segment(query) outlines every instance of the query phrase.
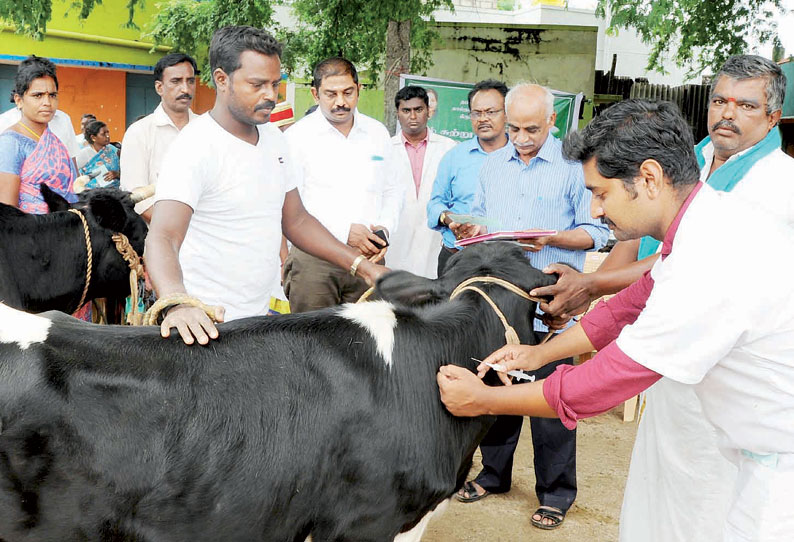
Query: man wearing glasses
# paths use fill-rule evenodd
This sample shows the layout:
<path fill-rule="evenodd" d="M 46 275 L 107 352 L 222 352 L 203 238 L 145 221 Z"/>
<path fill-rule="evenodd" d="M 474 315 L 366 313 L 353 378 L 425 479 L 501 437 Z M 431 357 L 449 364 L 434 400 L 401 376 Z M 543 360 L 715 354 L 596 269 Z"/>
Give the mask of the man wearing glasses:
<path fill-rule="evenodd" d="M 472 126 L 475 137 L 459 144 L 446 154 L 439 165 L 427 209 L 428 226 L 442 233 L 442 245 L 438 260 L 438 274 L 441 274 L 448 259 L 458 250 L 455 246 L 456 239 L 470 237 L 479 233 L 479 228 L 470 224 L 460 224 L 450 219 L 449 214 L 472 214 L 475 197 L 479 190 L 479 173 L 483 162 L 488 154 L 504 147 L 508 141 L 505 130 L 506 118 L 504 108 L 504 102 L 508 89 L 504 83 L 492 79 L 488 79 L 477 83 L 469 93 L 468 98 Z"/>

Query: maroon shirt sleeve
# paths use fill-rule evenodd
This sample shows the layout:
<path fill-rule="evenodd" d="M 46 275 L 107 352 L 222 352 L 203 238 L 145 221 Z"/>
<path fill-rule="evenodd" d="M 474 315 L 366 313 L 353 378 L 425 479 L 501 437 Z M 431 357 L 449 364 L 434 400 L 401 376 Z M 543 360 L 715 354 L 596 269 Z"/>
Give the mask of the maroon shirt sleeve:
<path fill-rule="evenodd" d="M 545 400 L 557 414 L 565 427 L 572 429 L 576 427 L 577 420 L 598 415 L 645 390 L 661 378 L 661 375 L 645 367 L 634 361 L 621 351 L 615 342 L 611 342 L 607 347 L 600 351 L 590 360 L 579 366 L 561 365 L 544 381 L 543 392 Z"/>
<path fill-rule="evenodd" d="M 600 350 L 616 339 L 623 327 L 635 322 L 638 316 L 645 306 L 654 284 L 650 271 L 646 271 L 641 278 L 608 300 L 599 302 L 593 309 L 583 316 L 580 322 L 583 330 L 596 350 Z"/>

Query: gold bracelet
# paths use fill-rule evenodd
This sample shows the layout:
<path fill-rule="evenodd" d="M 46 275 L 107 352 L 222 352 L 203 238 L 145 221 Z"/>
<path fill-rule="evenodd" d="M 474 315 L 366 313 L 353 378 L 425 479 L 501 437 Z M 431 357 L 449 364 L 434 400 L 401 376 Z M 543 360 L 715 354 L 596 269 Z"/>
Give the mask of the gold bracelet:
<path fill-rule="evenodd" d="M 357 272 L 357 270 L 361 262 L 367 258 L 363 255 L 363 254 L 356 257 L 351 265 L 350 270 L 350 274 L 355 277 Z"/>

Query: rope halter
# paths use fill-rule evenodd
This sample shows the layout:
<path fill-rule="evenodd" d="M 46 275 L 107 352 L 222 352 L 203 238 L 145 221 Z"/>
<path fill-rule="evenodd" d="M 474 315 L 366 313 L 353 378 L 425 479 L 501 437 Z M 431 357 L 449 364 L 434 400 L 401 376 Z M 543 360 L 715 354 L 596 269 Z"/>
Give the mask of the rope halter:
<path fill-rule="evenodd" d="M 470 278 L 464 281 L 457 286 L 450 295 L 450 300 L 455 298 L 465 291 L 472 291 L 477 293 L 485 299 L 497 315 L 505 329 L 505 339 L 507 344 L 520 345 L 520 340 L 516 332 L 507 320 L 504 314 L 490 297 L 482 289 L 471 285 L 477 283 L 487 283 L 496 284 L 521 297 L 527 300 L 541 303 L 541 299 L 530 295 L 515 285 L 505 280 L 495 277 L 479 276 Z M 548 339 L 549 335 L 547 335 L 543 342 Z"/>
<path fill-rule="evenodd" d="M 87 222 L 82 212 L 76 209 L 69 209 L 68 211 L 77 215 L 81 221 L 83 226 L 85 241 L 87 257 L 85 283 L 79 303 L 72 313 L 75 312 L 83 306 L 85 302 L 91 279 L 93 258 L 91 239 Z"/>

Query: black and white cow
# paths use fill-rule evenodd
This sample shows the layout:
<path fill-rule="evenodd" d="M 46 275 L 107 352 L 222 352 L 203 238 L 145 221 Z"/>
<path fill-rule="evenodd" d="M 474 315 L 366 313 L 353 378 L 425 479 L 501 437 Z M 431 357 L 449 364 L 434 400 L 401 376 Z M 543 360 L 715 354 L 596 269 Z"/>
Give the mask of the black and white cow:
<path fill-rule="evenodd" d="M 499 243 L 471 247 L 452 258 L 442 279 L 429 281 L 398 270 L 378 281 L 381 300 L 298 315 L 244 319 L 219 326 L 220 337 L 205 347 L 184 345 L 178 337 L 162 340 L 157 327 L 135 328 L 90 325 L 57 312 L 35 317 L 0 305 L 0 541 L 82 541 L 171 542 L 232 541 L 315 542 L 347 541 L 372 542 L 419 540 L 434 510 L 463 484 L 475 449 L 494 418 L 454 418 L 441 405 L 434 375 L 442 364 L 454 363 L 473 369 L 475 361 L 504 344 L 504 328 L 489 305 L 475 292 L 465 292 L 452 301 L 446 301 L 454 287 L 469 277 L 486 275 L 504 278 L 526 291 L 554 280 L 530 266 L 518 245 Z M 482 284 L 525 343 L 530 340 L 535 304 L 494 284 Z M 403 303 L 428 303 L 428 307 L 412 308 Z"/>
<path fill-rule="evenodd" d="M 29 215 L 14 207 L 0 203 L 0 303 L 31 312 L 54 310 L 72 312 L 77 309 L 85 285 L 87 254 L 83 224 L 77 215 L 67 211 L 72 205 L 43 184 L 42 193 L 50 208 L 50 215 Z M 134 204 L 129 193 L 114 189 L 102 188 L 82 193 L 73 208 L 83 211 L 89 228 L 93 255 L 92 275 L 86 300 L 104 297 L 124 297 L 130 293 L 128 265 L 117 251 L 111 237 L 116 232 L 124 233 L 137 253 L 142 255 L 147 231 L 146 223 L 134 210 Z"/>

